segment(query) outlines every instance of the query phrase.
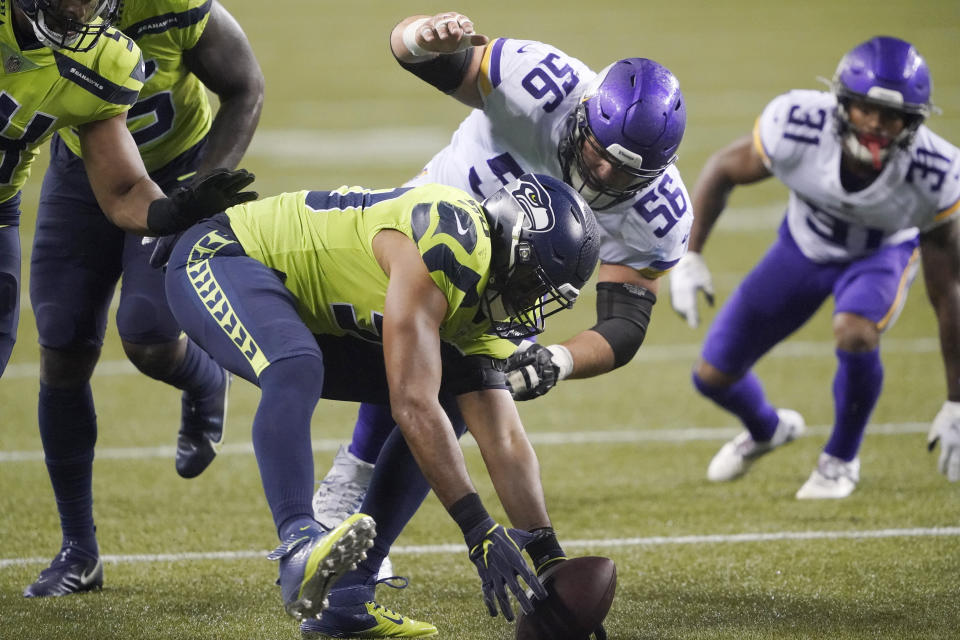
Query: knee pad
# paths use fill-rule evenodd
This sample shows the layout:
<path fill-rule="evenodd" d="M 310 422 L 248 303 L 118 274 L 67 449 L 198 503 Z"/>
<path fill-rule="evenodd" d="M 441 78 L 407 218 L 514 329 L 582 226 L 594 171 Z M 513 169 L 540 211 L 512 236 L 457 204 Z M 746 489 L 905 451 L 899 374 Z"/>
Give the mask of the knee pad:
<path fill-rule="evenodd" d="M 163 381 L 176 369 L 178 362 L 179 340 L 176 340 L 153 344 L 143 344 L 131 343 L 124 340 L 122 344 L 127 357 L 134 366 L 142 373 L 152 378 Z"/>
<path fill-rule="evenodd" d="M 51 348 L 44 346 L 41 350 L 40 380 L 43 384 L 55 389 L 74 388 L 85 383 L 90 380 L 100 352 L 98 348 L 89 348 L 77 350 L 64 350 Z"/>
<path fill-rule="evenodd" d="M 169 309 L 163 300 L 158 300 L 150 296 L 139 294 L 125 296 L 121 301 L 116 317 L 118 332 L 123 340 L 136 344 L 151 344 L 168 342 L 176 340 L 179 336 L 180 331 Z"/>

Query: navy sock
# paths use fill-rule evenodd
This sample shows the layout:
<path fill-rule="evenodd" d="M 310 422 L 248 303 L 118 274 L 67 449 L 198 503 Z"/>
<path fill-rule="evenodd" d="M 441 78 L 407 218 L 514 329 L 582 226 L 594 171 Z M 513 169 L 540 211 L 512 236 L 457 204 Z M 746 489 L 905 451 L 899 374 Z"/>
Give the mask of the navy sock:
<path fill-rule="evenodd" d="M 857 456 L 865 429 L 881 392 L 883 379 L 883 369 L 879 354 L 879 348 L 869 352 L 859 353 L 837 350 L 838 366 L 833 385 L 833 391 L 835 406 L 835 424 L 830 438 L 824 450 L 827 453 L 846 461 L 850 461 Z"/>
<path fill-rule="evenodd" d="M 381 453 L 367 494 L 359 511 L 372 516 L 376 523 L 377 534 L 372 548 L 368 550 L 366 559 L 356 569 L 339 580 L 335 589 L 339 589 L 371 584 L 390 548 L 431 490 L 429 484 L 421 472 L 398 427 L 388 436 Z M 467 430 L 453 398 L 443 398 L 443 404 L 459 439 Z M 355 590 L 356 597 L 363 598 L 364 590 Z M 337 606 L 349 604 L 341 598 L 336 600 Z"/>
<path fill-rule="evenodd" d="M 97 435 L 97 423 L 90 383 L 80 387 L 65 389 L 51 387 L 41 382 L 38 406 L 39 429 L 45 455 L 45 459 L 60 518 L 64 546 L 70 543 L 95 556 L 98 552 L 93 515 L 92 479 L 94 451 Z"/>
<path fill-rule="evenodd" d="M 389 405 L 362 403 L 359 409 L 357 419 L 348 451 L 364 462 L 375 463 L 384 443 L 396 425 L 393 419 Z"/>
<path fill-rule="evenodd" d="M 289 528 L 297 518 L 308 518 L 313 522 L 311 505 L 314 483 L 313 455 L 311 445 L 310 422 L 322 390 L 324 368 L 322 358 L 310 355 L 304 355 L 278 361 L 269 365 L 260 376 L 261 399 L 253 421 L 252 440 L 266 498 L 279 534 L 282 526 Z"/>
<path fill-rule="evenodd" d="M 182 362 L 168 375 L 158 379 L 186 392 L 194 400 L 198 400 L 221 390 L 226 373 L 220 365 L 208 354 L 192 341 L 188 339 L 185 353 Z"/>
<path fill-rule="evenodd" d="M 739 418 L 750 433 L 754 441 L 762 442 L 771 440 L 779 420 L 775 408 L 767 402 L 759 379 L 749 370 L 741 379 L 728 387 L 714 387 L 705 383 L 694 373 L 692 377 L 694 385 L 699 392 Z"/>

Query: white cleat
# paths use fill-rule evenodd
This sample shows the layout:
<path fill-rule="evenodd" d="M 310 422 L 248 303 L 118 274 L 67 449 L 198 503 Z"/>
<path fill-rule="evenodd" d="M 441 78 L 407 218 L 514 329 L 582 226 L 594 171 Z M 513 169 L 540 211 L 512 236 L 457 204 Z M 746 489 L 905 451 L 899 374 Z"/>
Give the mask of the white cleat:
<path fill-rule="evenodd" d="M 746 473 L 754 461 L 766 453 L 803 435 L 806 430 L 805 421 L 799 412 L 788 409 L 778 409 L 777 413 L 779 420 L 773 436 L 768 442 L 755 442 L 749 432 L 743 432 L 723 445 L 710 462 L 707 472 L 707 479 L 713 482 L 724 482 L 736 479 Z"/>
<path fill-rule="evenodd" d="M 363 461 L 348 451 L 347 446 L 341 445 L 334 459 L 333 465 L 325 477 L 320 483 L 312 501 L 315 519 L 325 527 L 332 528 L 359 511 L 368 489 L 374 469 L 374 464 Z M 395 576 L 389 556 L 384 558 L 377 579 L 384 579 Z"/>
<path fill-rule="evenodd" d="M 860 468 L 859 457 L 848 462 L 834 456 L 822 452 L 819 457 L 817 468 L 813 471 L 810 477 L 796 493 L 796 499 L 839 499 L 847 497 L 853 492 L 859 480 Z"/>
<path fill-rule="evenodd" d="M 358 511 L 363 501 L 372 478 L 374 465 L 361 460 L 349 452 L 346 446 L 341 446 L 334 459 L 333 466 L 319 485 L 312 502 L 315 519 L 325 527 L 332 528 Z"/>

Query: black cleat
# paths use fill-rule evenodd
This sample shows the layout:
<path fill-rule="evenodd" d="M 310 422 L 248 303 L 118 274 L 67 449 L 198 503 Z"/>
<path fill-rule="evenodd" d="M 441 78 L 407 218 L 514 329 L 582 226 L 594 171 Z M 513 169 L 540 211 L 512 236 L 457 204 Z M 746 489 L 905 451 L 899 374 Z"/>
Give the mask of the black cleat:
<path fill-rule="evenodd" d="M 181 427 L 178 434 L 176 456 L 176 471 L 182 478 L 192 478 L 197 476 L 207 468 L 216 456 L 223 439 L 231 374 L 224 372 L 224 385 L 214 393 L 193 402 L 185 392 L 182 397 L 182 410 Z"/>

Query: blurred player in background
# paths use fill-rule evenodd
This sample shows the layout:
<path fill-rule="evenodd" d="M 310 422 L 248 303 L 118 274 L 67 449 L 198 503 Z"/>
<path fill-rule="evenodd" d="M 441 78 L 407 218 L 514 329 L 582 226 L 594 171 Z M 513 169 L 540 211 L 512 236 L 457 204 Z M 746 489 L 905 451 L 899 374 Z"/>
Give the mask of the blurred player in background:
<path fill-rule="evenodd" d="M 687 192 L 674 162 L 685 129 L 685 103 L 676 78 L 663 66 L 647 58 L 623 58 L 596 74 L 578 60 L 549 45 L 534 41 L 499 38 L 492 41 L 476 32 L 469 18 L 450 11 L 431 16 L 414 15 L 398 23 L 391 34 L 391 51 L 404 69 L 474 109 L 454 134 L 450 144 L 435 155 L 411 184 L 438 183 L 456 186 L 482 199 L 525 171 L 539 172 L 562 179 L 579 191 L 597 215 L 601 228 L 601 259 L 597 287 L 597 323 L 560 344 L 545 346 L 527 342 L 510 361 L 509 381 L 515 399 L 524 400 L 545 394 L 561 379 L 596 376 L 628 363 L 643 342 L 659 288 L 659 278 L 683 256 L 692 219 Z M 365 404 L 361 407 L 350 448 L 342 447 L 315 497 L 316 515 L 321 522 L 337 522 L 359 508 L 383 442 L 394 426 L 389 407 Z"/>
<path fill-rule="evenodd" d="M 508 589 L 528 612 L 527 586 L 537 598 L 546 594 L 519 551 L 526 547 L 537 567 L 562 554 L 547 515 L 536 455 L 527 439 L 500 366 L 516 347 L 505 336 L 527 336 L 541 331 L 543 318 L 571 306 L 598 262 L 600 230 L 589 208 L 572 188 L 551 177 L 525 174 L 480 203 L 459 189 L 435 184 L 378 191 L 346 186 L 336 190 L 289 193 L 231 209 L 188 230 L 175 245 L 167 270 L 166 289 L 173 313 L 185 332 L 227 369 L 260 387 L 261 396 L 253 424 L 253 441 L 264 490 L 281 543 L 271 557 L 280 561 L 280 583 L 285 610 L 296 618 L 313 618 L 323 611 L 321 631 L 369 637 L 412 637 L 436 634 L 436 628 L 386 610 L 374 601 L 375 575 L 384 554 L 431 489 L 462 530 L 491 614 L 513 619 Z M 379 493 L 365 514 L 354 514 L 334 528 L 318 523 L 312 514 L 313 461 L 309 425 L 320 397 L 390 403 L 397 425 L 392 458 L 378 465 Z M 500 501 L 515 529 L 507 529 L 491 520 L 472 484 L 457 439 L 467 427 L 477 442 Z M 373 522 L 378 530 L 372 556 L 348 577 L 343 598 L 324 610 L 329 586 L 362 559 L 373 537 Z"/>
<path fill-rule="evenodd" d="M 139 236 L 109 223 L 95 194 L 103 178 L 89 170 L 91 154 L 96 163 L 112 163 L 118 151 L 85 145 L 91 134 L 67 128 L 52 137 L 50 162 L 41 191 L 31 269 L 31 295 L 41 346 L 39 428 L 61 523 L 62 547 L 52 563 L 24 593 L 28 597 L 62 595 L 101 587 L 103 579 L 92 509 L 92 472 L 97 426 L 90 381 L 102 345 L 110 302 L 121 273 L 123 281 L 116 321 L 126 354 L 141 372 L 183 390 L 181 426 L 177 446 L 176 469 L 184 478 L 198 475 L 215 457 L 214 443 L 221 441 L 229 379 L 223 369 L 181 332 L 166 304 L 162 272 L 148 265 L 152 244 L 143 244 Z M 258 121 L 263 97 L 263 77 L 240 25 L 214 0 L 126 0 L 119 8 L 104 2 L 122 33 L 108 30 L 101 39 L 133 59 L 116 73 L 133 74 L 145 81 L 139 97 L 126 116 L 108 126 L 121 127 L 129 142 L 128 154 L 138 149 L 152 180 L 167 193 L 186 193 L 218 168 L 235 168 L 247 147 Z M 127 109 L 137 96 L 135 88 L 123 92 L 103 78 L 99 97 L 116 100 L 121 95 Z M 214 118 L 206 89 L 218 95 L 219 107 Z M 66 53 L 45 51 L 51 63 L 61 64 Z M 205 203 L 207 215 L 223 209 L 226 202 Z M 143 53 L 145 70 L 140 68 L 135 41 Z M 39 12 L 37 22 L 50 21 L 47 13 Z"/>
<path fill-rule="evenodd" d="M 740 419 L 748 430 L 724 445 L 711 461 L 706 475 L 713 481 L 730 481 L 744 474 L 758 457 L 804 434 L 804 420 L 797 411 L 772 407 L 751 367 L 770 349 L 804 324 L 831 294 L 834 298 L 833 328 L 838 366 L 833 385 L 835 420 L 832 433 L 811 476 L 795 495 L 800 499 L 843 498 L 851 494 L 860 478 L 859 445 L 882 386 L 883 370 L 879 353 L 880 336 L 897 320 L 921 258 L 929 297 L 936 313 L 947 377 L 947 399 L 932 426 L 930 444 L 942 439 L 941 469 L 953 481 L 960 479 L 960 227 L 960 151 L 922 124 L 931 111 L 931 77 L 927 64 L 911 44 L 893 37 L 875 37 L 855 47 L 840 62 L 829 92 L 795 90 L 775 98 L 759 117 L 752 133 L 714 154 L 707 162 L 694 193 L 695 218 L 688 252 L 671 276 L 671 305 L 694 327 L 698 325 L 697 291 L 703 291 L 712 304 L 713 285 L 700 252 L 733 187 L 777 176 L 791 191 L 779 238 L 731 296 L 710 327 L 692 380 L 698 391 Z"/>

